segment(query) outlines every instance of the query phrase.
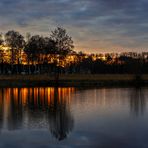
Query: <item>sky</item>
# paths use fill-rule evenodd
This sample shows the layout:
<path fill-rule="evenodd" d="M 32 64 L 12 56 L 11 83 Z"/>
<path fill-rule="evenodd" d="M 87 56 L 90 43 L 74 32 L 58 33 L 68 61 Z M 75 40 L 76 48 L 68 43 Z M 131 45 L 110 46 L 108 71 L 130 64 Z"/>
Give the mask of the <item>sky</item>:
<path fill-rule="evenodd" d="M 32 35 L 39 34 L 45 36 L 49 36 L 51 30 L 55 29 L 55 27 L 64 27 L 67 31 L 69 35 L 73 38 L 75 46 L 75 50 L 82 51 L 90 53 L 109 52 L 123 52 L 130 51 L 137 52 L 148 51 L 148 0 L 0 0 L 0 32 L 6 33 L 9 30 L 14 30 L 18 31 L 24 35 L 29 31 Z"/>

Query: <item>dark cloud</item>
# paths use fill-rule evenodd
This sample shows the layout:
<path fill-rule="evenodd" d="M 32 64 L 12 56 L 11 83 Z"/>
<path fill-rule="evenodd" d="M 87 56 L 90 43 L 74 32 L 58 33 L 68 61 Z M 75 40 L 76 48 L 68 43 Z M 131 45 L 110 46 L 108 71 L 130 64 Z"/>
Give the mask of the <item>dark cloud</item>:
<path fill-rule="evenodd" d="M 148 0 L 55 0 L 0 0 L 0 25 L 1 31 L 10 29 L 10 27 L 25 32 L 29 31 L 35 33 L 49 34 L 49 26 L 54 27 L 58 25 L 66 27 L 76 42 L 76 47 L 84 49 L 83 47 L 87 47 L 88 52 L 90 48 L 95 49 L 95 50 L 100 48 L 105 49 L 115 49 L 119 50 L 119 48 L 133 50 L 138 50 L 138 48 L 142 48 L 146 49 L 148 45 L 147 41 L 148 35 L 148 21 L 147 17 L 148 11 Z M 90 43 L 93 42 L 93 44 Z"/>

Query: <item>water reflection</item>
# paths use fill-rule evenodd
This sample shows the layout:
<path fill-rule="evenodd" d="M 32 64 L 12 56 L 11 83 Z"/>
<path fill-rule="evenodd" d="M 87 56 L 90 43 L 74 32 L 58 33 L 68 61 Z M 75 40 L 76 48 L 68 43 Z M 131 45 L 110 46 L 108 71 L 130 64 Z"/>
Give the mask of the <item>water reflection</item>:
<path fill-rule="evenodd" d="M 147 88 L 98 88 L 92 89 L 58 88 L 7 88 L 3 89 L 0 89 L 0 144 L 9 147 L 43 147 L 70 147 L 74 145 L 74 147 L 130 147 L 141 147 L 144 145 L 148 145 L 147 140 L 148 123 L 147 100 L 148 93 Z M 51 137 L 58 139 L 54 141 Z M 57 142 L 57 140 L 64 140 L 61 142 Z"/>
<path fill-rule="evenodd" d="M 0 127 L 1 129 L 10 130 L 23 129 L 27 128 L 27 129 L 31 128 L 36 129 L 45 128 L 49 129 L 53 136 L 59 140 L 62 140 L 66 138 L 68 134 L 72 131 L 74 124 L 73 116 L 72 115 L 70 109 L 70 103 L 71 95 L 74 93 L 75 89 L 73 88 L 7 88 L 5 89 L 0 89 Z"/>
<path fill-rule="evenodd" d="M 143 90 L 143 89 L 139 87 L 137 88 L 133 88 L 132 92 L 131 90 L 130 101 L 130 107 L 132 114 L 136 116 L 143 115 L 145 111 L 146 107 L 146 102 Z"/>
<path fill-rule="evenodd" d="M 10 99 L 8 98 L 3 98 L 8 100 L 6 100 L 8 104 L 7 105 L 9 106 L 3 106 L 6 107 L 7 110 L 5 117 L 7 117 L 7 121 L 8 129 L 11 130 L 17 129 L 22 127 L 23 115 L 23 106 L 21 98 L 21 93 L 19 88 L 17 89 L 12 89 L 11 87 L 10 92 Z"/>
<path fill-rule="evenodd" d="M 69 111 L 70 110 L 69 106 L 70 100 L 68 101 L 63 98 L 62 98 L 58 96 L 62 96 L 61 90 L 60 92 L 57 87 L 56 89 L 55 87 L 54 92 L 55 90 L 54 95 L 54 99 L 52 99 L 50 105 L 48 114 L 50 121 L 50 130 L 51 132 L 54 136 L 55 137 L 59 140 L 62 140 L 66 138 L 69 133 L 73 128 L 73 125 L 74 121 Z"/>

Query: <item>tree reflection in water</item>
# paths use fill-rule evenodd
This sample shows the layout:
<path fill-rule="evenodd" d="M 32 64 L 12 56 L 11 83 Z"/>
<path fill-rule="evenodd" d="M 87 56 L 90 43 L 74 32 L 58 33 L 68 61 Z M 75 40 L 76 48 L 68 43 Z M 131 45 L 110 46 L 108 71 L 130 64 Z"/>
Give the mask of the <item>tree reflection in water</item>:
<path fill-rule="evenodd" d="M 67 100 L 62 97 L 59 97 L 60 94 L 61 96 L 61 92 L 57 89 L 59 88 L 55 88 L 54 91 L 54 99 L 52 100 L 51 101 L 49 109 L 48 116 L 50 120 L 49 123 L 50 121 L 50 130 L 51 132 L 54 136 L 55 137 L 59 140 L 62 140 L 66 138 L 69 133 L 70 133 L 73 128 L 73 125 L 74 121 L 71 115 L 69 105 Z"/>
<path fill-rule="evenodd" d="M 23 119 L 22 120 L 23 116 L 22 118 L 23 114 L 23 106 L 20 94 L 20 88 L 16 89 L 15 87 L 14 89 L 12 88 L 11 87 L 10 92 L 11 96 L 9 109 L 8 114 L 8 129 L 12 130 L 17 129 L 22 127 L 22 121 Z M 17 98 L 14 97 L 17 96 Z"/>
<path fill-rule="evenodd" d="M 50 129 L 52 135 L 59 140 L 62 140 L 66 138 L 68 134 L 72 131 L 74 125 L 74 121 L 70 110 L 70 104 L 71 94 L 76 90 L 73 88 L 6 88 L 4 89 L 0 89 L 0 128 L 4 128 L 9 130 L 24 129 L 22 128 L 35 129 L 46 128 Z"/>
<path fill-rule="evenodd" d="M 130 100 L 130 106 L 132 114 L 134 114 L 136 116 L 142 115 L 144 113 L 146 105 L 145 96 L 144 98 L 143 90 L 140 88 L 135 88 L 131 91 Z"/>

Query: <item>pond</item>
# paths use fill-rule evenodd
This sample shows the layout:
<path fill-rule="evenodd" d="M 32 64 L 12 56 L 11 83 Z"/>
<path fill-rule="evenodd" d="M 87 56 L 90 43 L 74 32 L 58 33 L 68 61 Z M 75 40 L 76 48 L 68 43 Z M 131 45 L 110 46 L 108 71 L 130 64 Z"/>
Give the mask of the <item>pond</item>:
<path fill-rule="evenodd" d="M 61 148 L 77 147 L 79 148 L 83 147 L 104 148 L 148 148 L 148 88 L 86 88 L 72 88 L 36 87 L 34 88 L 0 88 L 0 148 L 46 148 L 50 147 Z"/>

